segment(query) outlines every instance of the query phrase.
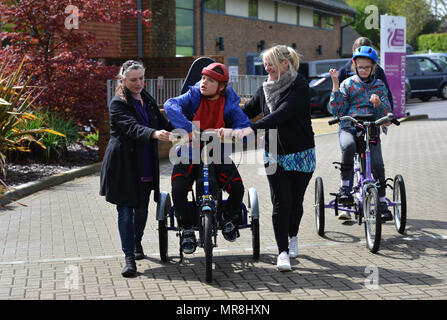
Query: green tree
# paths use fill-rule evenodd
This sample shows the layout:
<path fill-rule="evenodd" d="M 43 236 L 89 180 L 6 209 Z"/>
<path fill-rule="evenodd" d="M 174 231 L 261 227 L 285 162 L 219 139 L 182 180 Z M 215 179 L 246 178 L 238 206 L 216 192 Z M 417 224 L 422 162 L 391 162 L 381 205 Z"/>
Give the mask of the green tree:
<path fill-rule="evenodd" d="M 365 12 L 365 8 L 372 5 L 378 7 L 379 20 L 381 15 L 388 14 L 394 16 L 402 16 L 406 17 L 407 33 L 407 42 L 416 48 L 417 44 L 417 38 L 423 31 L 428 29 L 432 32 L 436 25 L 437 17 L 433 14 L 429 1 L 423 0 L 402 0 L 398 1 L 382 0 L 346 0 L 346 3 L 357 10 L 358 13 L 354 23 L 352 19 L 344 19 L 348 23 L 353 23 L 353 28 L 361 35 L 370 38 L 375 46 L 380 47 L 380 29 L 370 28 L 367 22 L 371 14 L 369 11 Z"/>
<path fill-rule="evenodd" d="M 362 36 L 367 37 L 371 40 L 376 47 L 380 48 L 380 29 L 372 27 L 367 21 L 373 18 L 377 18 L 377 28 L 380 23 L 380 15 L 385 14 L 388 10 L 389 2 L 391 1 L 385 0 L 346 0 L 345 2 L 350 6 L 357 10 L 357 14 L 356 18 L 345 18 L 345 22 L 351 24 L 354 29 Z M 371 12 L 369 11 L 364 12 L 366 8 L 372 5 L 376 6 L 378 9 L 378 16 L 376 17 L 371 16 Z"/>
<path fill-rule="evenodd" d="M 431 21 L 436 19 L 431 11 L 430 5 L 427 1 L 423 0 L 402 0 L 398 1 L 390 1 L 389 11 L 390 15 L 401 16 L 405 16 L 407 21 L 406 25 L 407 31 L 407 43 L 411 44 L 413 47 L 417 47 L 417 38 L 421 33 L 426 25 Z"/>

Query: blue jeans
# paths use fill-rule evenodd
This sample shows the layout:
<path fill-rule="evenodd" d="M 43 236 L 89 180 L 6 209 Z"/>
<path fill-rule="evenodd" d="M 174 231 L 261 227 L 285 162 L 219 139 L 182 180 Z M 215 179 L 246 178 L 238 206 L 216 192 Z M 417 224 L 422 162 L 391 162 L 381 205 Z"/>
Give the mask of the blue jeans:
<path fill-rule="evenodd" d="M 135 242 L 141 242 L 143 235 L 147 219 L 148 213 L 148 209 L 138 209 L 122 206 L 117 205 L 118 217 L 118 225 L 121 241 L 123 251 L 126 257 L 135 257 L 134 253 L 135 247 Z"/>

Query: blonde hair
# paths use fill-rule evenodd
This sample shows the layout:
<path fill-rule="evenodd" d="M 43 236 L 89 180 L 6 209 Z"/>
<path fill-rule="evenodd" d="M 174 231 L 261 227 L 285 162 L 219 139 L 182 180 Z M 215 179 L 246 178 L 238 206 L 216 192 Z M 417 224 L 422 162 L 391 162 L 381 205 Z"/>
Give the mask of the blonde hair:
<path fill-rule="evenodd" d="M 127 76 L 127 73 L 131 71 L 141 69 L 144 75 L 145 69 L 144 65 L 141 62 L 133 60 L 129 60 L 125 62 L 124 62 L 117 77 L 118 79 L 118 85 L 115 90 L 115 95 L 119 95 L 121 99 L 127 103 L 126 92 L 126 88 L 123 82 L 123 78 L 124 80 Z"/>
<path fill-rule="evenodd" d="M 262 52 L 261 56 L 263 60 L 268 60 L 279 70 L 281 62 L 287 59 L 289 64 L 289 70 L 292 68 L 298 71 L 300 62 L 301 55 L 296 52 L 293 48 L 285 45 L 276 45 Z M 278 78 L 279 81 L 280 74 Z"/>

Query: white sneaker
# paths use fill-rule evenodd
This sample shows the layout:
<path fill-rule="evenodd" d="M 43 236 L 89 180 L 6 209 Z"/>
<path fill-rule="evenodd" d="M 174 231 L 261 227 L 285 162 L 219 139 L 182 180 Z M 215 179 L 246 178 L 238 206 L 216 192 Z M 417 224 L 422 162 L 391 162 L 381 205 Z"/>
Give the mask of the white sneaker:
<path fill-rule="evenodd" d="M 289 255 L 285 250 L 278 255 L 277 264 L 277 269 L 280 271 L 291 271 L 291 267 L 290 262 Z"/>
<path fill-rule="evenodd" d="M 289 254 L 290 258 L 296 258 L 298 255 L 298 240 L 297 236 L 295 236 L 289 238 Z"/>
<path fill-rule="evenodd" d="M 351 216 L 350 212 L 342 211 L 343 212 L 339 213 L 338 218 L 340 220 L 345 220 L 343 221 L 350 220 L 351 220 Z"/>

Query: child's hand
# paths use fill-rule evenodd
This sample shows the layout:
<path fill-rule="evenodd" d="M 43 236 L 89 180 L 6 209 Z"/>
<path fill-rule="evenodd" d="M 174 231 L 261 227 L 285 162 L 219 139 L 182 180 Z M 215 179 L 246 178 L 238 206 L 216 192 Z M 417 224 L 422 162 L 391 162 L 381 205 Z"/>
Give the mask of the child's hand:
<path fill-rule="evenodd" d="M 330 69 L 329 71 L 331 79 L 332 79 L 333 85 L 333 91 L 338 91 L 339 89 L 339 82 L 338 78 L 339 74 L 337 70 L 335 69 Z"/>
<path fill-rule="evenodd" d="M 227 128 L 220 128 L 218 129 L 217 130 L 217 131 L 221 139 L 224 139 L 226 137 L 231 137 L 232 135 L 232 131 L 234 130 Z"/>
<path fill-rule="evenodd" d="M 252 127 L 245 127 L 247 128 L 233 130 L 231 135 L 237 139 L 242 139 L 244 137 L 254 133 L 253 129 L 250 128 Z"/>
<path fill-rule="evenodd" d="M 373 103 L 374 107 L 379 107 L 382 103 L 378 95 L 376 94 L 372 94 L 370 100 L 371 103 Z"/>

